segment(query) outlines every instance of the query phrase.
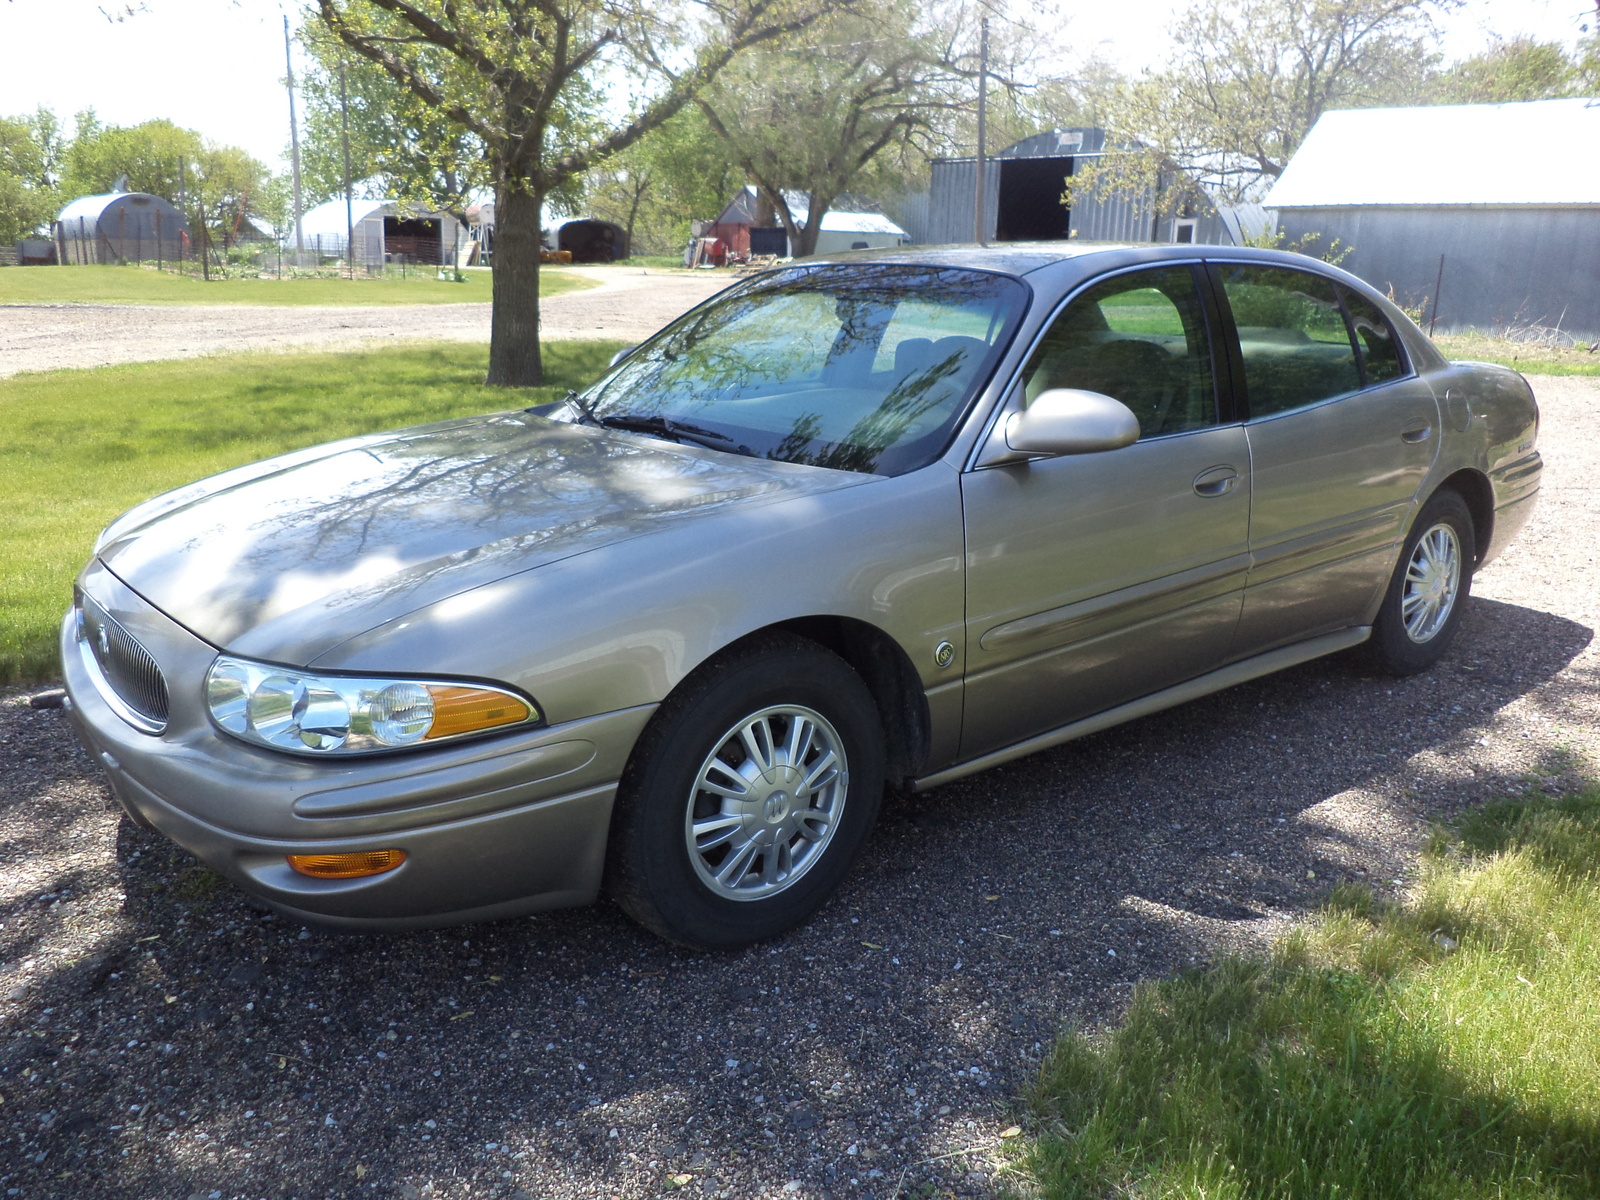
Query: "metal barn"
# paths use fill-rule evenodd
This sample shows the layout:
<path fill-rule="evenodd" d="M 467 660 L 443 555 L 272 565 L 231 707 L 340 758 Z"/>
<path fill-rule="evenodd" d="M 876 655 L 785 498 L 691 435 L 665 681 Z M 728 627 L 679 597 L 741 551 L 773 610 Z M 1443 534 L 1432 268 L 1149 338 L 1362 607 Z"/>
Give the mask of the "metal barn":
<path fill-rule="evenodd" d="M 455 262 L 460 225 L 450 213 L 402 211 L 398 201 L 387 199 L 353 199 L 349 212 L 353 227 L 353 242 L 347 257 L 345 244 L 348 238 L 346 201 L 341 198 L 318 205 L 302 214 L 301 227 L 305 250 L 321 257 L 336 257 L 374 270 L 391 261 L 449 265 Z M 288 244 L 292 247 L 294 243 L 291 229 Z"/>
<path fill-rule="evenodd" d="M 1567 99 L 1517 103 L 1336 111 L 1324 114 L 1288 165 L 1264 204 L 1278 213 L 1279 227 L 1291 240 L 1315 233 L 1354 248 L 1340 265 L 1423 312 L 1424 321 L 1446 329 L 1556 328 L 1586 339 L 1600 339 L 1600 99 Z"/>
<path fill-rule="evenodd" d="M 189 231 L 182 213 L 167 201 L 152 194 L 130 192 L 113 193 L 80 197 L 63 208 L 55 224 L 57 262 L 76 265 L 128 262 L 173 262 L 189 255 Z"/>
<path fill-rule="evenodd" d="M 1108 154 L 1104 129 L 1085 127 L 1050 131 L 1021 140 L 987 157 L 984 164 L 986 237 L 989 242 L 1042 241 L 1078 238 L 1097 241 L 1241 244 L 1262 217 L 1249 209 L 1218 208 L 1197 183 L 1177 168 L 1163 175 L 1157 188 L 1102 197 L 1085 196 L 1069 209 L 1060 199 L 1080 165 Z M 903 217 L 914 241 L 929 244 L 971 243 L 975 232 L 977 165 L 975 157 L 935 159 L 928 194 L 909 199 Z M 1171 189 L 1182 189 L 1176 199 Z"/>

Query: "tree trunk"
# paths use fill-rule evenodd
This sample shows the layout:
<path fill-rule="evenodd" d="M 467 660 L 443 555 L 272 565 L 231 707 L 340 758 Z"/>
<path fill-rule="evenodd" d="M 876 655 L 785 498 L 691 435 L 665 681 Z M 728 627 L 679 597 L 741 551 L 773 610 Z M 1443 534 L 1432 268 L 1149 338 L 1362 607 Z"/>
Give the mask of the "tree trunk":
<path fill-rule="evenodd" d="M 539 301 L 542 193 L 504 183 L 496 191 L 490 358 L 486 385 L 512 387 L 536 387 L 544 385 L 539 337 Z"/>
<path fill-rule="evenodd" d="M 823 218 L 835 197 L 823 195 L 814 191 L 809 196 L 809 208 L 805 225 L 796 228 L 797 237 L 791 233 L 791 255 L 798 258 L 814 254 L 821 229 Z"/>

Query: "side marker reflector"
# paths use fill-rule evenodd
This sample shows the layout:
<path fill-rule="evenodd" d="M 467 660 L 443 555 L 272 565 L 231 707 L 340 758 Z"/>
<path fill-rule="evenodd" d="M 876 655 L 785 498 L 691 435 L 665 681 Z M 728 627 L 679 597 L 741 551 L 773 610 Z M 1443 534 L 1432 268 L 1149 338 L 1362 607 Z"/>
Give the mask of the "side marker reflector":
<path fill-rule="evenodd" d="M 406 853 L 399 848 L 351 853 L 286 855 L 288 865 L 298 873 L 315 878 L 332 879 L 344 879 L 378 875 L 397 868 L 405 861 Z"/>

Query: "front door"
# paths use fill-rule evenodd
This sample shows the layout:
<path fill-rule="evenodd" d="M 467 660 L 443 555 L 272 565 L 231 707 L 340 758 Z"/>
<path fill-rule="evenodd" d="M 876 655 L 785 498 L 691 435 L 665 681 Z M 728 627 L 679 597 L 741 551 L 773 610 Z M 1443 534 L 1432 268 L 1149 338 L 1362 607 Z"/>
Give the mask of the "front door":
<path fill-rule="evenodd" d="M 1428 384 L 1404 368 L 1393 331 L 1379 311 L 1357 293 L 1311 272 L 1256 265 L 1220 265 L 1218 269 L 1237 333 L 1246 396 L 1252 479 L 1251 570 L 1235 652 L 1240 657 L 1365 621 L 1388 579 L 1417 494 L 1439 448 L 1439 416 Z"/>
<path fill-rule="evenodd" d="M 970 758 L 1203 673 L 1224 660 L 1237 623 L 1246 574 L 1250 490 L 1248 447 L 1242 426 L 1219 423 L 1209 316 L 1200 296 L 1201 270 L 1185 265 L 1120 273 L 1080 294 L 1052 323 L 1028 361 L 1019 384 L 1024 404 L 1048 388 L 1073 387 L 1107 394 L 1129 405 L 1141 422 L 1141 440 L 1115 452 L 1038 459 L 966 472 L 962 480 L 966 527 L 968 668 L 961 754 Z"/>

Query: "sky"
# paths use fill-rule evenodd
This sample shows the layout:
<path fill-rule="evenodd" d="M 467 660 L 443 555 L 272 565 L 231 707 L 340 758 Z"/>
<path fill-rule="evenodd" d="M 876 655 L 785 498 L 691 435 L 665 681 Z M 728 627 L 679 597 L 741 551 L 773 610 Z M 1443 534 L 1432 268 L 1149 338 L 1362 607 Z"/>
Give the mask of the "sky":
<path fill-rule="evenodd" d="M 130 5 L 113 0 L 0 0 L 0 115 L 23 114 L 43 104 L 68 122 L 76 111 L 93 107 L 104 122 L 123 125 L 164 117 L 218 142 L 239 145 L 275 169 L 287 169 L 288 103 L 284 86 L 283 18 L 299 19 L 300 5 L 271 0 L 132 0 L 136 11 L 119 21 L 107 17 Z M 1068 42 L 1080 53 L 1095 51 L 1129 71 L 1159 63 L 1167 47 L 1162 32 L 1187 0 L 1061 0 Z M 1485 47 L 1491 34 L 1571 41 L 1585 17 L 1594 25 L 1594 0 L 1467 0 L 1444 23 L 1446 57 L 1463 58 Z"/>

